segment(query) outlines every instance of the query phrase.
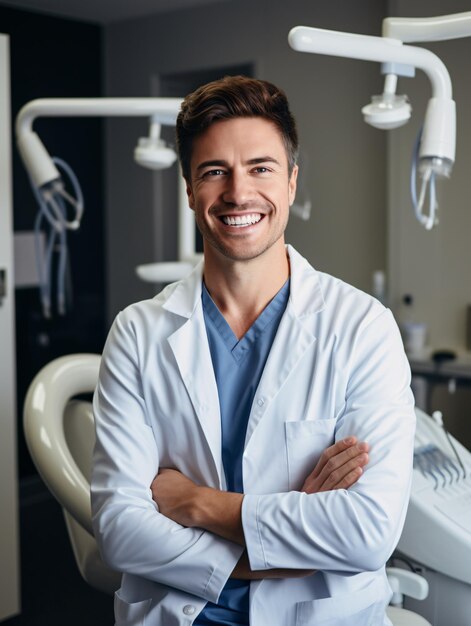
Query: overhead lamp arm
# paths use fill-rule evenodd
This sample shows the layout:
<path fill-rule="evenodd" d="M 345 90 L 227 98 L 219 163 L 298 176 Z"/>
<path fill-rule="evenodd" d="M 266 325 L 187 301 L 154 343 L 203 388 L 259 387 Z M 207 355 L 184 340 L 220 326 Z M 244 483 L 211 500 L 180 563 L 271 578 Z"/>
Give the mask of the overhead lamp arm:
<path fill-rule="evenodd" d="M 420 155 L 422 157 L 436 157 L 453 164 L 455 156 L 456 120 L 455 104 L 452 98 L 452 88 L 450 76 L 446 67 L 439 57 L 430 51 L 419 47 L 405 45 L 398 39 L 348 33 L 299 26 L 292 29 L 288 36 L 289 46 L 298 51 L 322 54 L 390 64 L 410 66 L 423 70 L 429 78 L 432 86 L 432 96 L 428 106 Z"/>
<path fill-rule="evenodd" d="M 150 117 L 150 136 L 140 139 L 134 153 L 134 158 L 139 164 L 152 169 L 160 169 L 171 166 L 176 160 L 175 151 L 159 139 L 160 125 L 175 125 L 182 100 L 177 98 L 81 98 L 77 99 L 40 99 L 31 101 L 21 109 L 16 119 L 16 130 L 17 144 L 21 157 L 28 172 L 39 209 L 35 223 L 36 251 L 42 310 L 46 318 L 51 317 L 53 304 L 51 294 L 53 282 L 57 288 L 57 310 L 59 314 L 66 314 L 66 268 L 68 256 L 67 243 L 67 231 L 79 229 L 84 203 L 80 185 L 71 168 L 60 159 L 51 157 L 33 127 L 34 120 L 38 117 L 125 117 Z M 67 191 L 60 170 L 66 174 L 73 189 L 72 194 Z M 43 232 L 47 239 L 45 251 L 41 250 Z M 52 281 L 53 265 L 57 265 L 57 279 Z"/>
<path fill-rule="evenodd" d="M 412 18 L 390 17 L 384 19 L 382 25 L 382 33 L 383 37 L 396 38 L 406 43 L 421 42 L 443 41 L 471 36 L 471 11 L 466 12 L 427 18 Z"/>
<path fill-rule="evenodd" d="M 17 116 L 15 125 L 18 149 L 26 168 L 30 175 L 34 185 L 38 188 L 60 177 L 59 173 L 38 135 L 33 130 L 33 123 L 36 118 L 43 117 L 152 117 L 153 121 L 165 125 L 175 125 L 182 100 L 178 98 L 159 98 L 84 98 L 62 99 L 39 99 L 31 101 L 22 108 Z"/>
<path fill-rule="evenodd" d="M 432 93 L 434 97 L 452 99 L 452 88 L 450 76 L 446 67 L 437 55 L 426 49 L 405 45 L 398 39 L 341 32 L 302 26 L 296 26 L 289 32 L 288 39 L 290 46 L 296 51 L 321 54 L 384 63 L 395 63 L 412 66 L 425 72 L 429 78 L 432 86 Z"/>
<path fill-rule="evenodd" d="M 411 184 L 413 205 L 418 220 L 429 230 L 437 221 L 436 214 L 435 177 L 449 177 L 455 158 L 456 132 L 456 109 L 452 94 L 451 80 L 447 68 L 438 56 L 426 49 L 414 46 L 404 45 L 403 41 L 417 41 L 447 39 L 471 35 L 471 12 L 426 19 L 388 18 L 383 21 L 383 37 L 340 32 L 302 26 L 297 26 L 289 32 L 288 39 L 290 46 L 297 51 L 379 62 L 386 76 L 383 94 L 372 98 L 372 103 L 362 108 L 366 122 L 378 128 L 389 129 L 396 128 L 409 120 L 411 108 L 406 96 L 395 96 L 397 75 L 414 76 L 415 67 L 425 72 L 431 82 L 432 94 L 428 104 L 420 140 L 414 159 L 413 173 L 415 177 L 415 163 L 419 163 L 418 168 L 423 182 L 418 201 L 415 191 L 415 179 Z M 430 190 L 430 213 L 426 216 L 422 210 L 428 186 Z"/>

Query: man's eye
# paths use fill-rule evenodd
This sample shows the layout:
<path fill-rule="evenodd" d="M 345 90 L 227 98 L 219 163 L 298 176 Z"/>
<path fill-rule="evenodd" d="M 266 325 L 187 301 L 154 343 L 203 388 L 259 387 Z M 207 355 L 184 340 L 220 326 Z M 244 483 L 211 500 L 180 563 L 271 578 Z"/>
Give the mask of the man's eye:
<path fill-rule="evenodd" d="M 204 172 L 203 176 L 206 177 L 215 177 L 219 176 L 224 175 L 225 171 L 221 169 L 212 169 L 214 170 L 209 170 L 205 172 Z"/>
<path fill-rule="evenodd" d="M 260 174 L 266 173 L 270 171 L 267 167 L 263 166 L 259 166 L 254 169 L 255 174 L 256 173 L 262 173 Z"/>

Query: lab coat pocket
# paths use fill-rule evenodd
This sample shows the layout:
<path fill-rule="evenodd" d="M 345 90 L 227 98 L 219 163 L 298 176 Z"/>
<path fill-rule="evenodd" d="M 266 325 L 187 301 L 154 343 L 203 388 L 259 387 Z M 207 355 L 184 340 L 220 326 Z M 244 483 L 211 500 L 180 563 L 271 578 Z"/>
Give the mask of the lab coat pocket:
<path fill-rule="evenodd" d="M 332 419 L 323 419 L 299 421 L 285 421 L 285 428 L 288 472 L 288 481 L 290 490 L 299 490 L 307 476 L 313 471 L 323 451 L 333 443 L 336 418 Z"/>
<path fill-rule="evenodd" d="M 121 596 L 119 590 L 115 592 L 114 599 L 115 626 L 144 626 L 145 618 L 148 613 L 152 599 L 131 603 L 124 600 Z"/>
<path fill-rule="evenodd" d="M 305 602 L 301 602 L 296 605 L 296 626 L 385 626 L 390 623 L 386 615 L 386 608 L 389 596 L 381 591 L 382 587 L 381 581 L 374 581 L 364 589 L 350 593 L 337 595 L 333 597 Z"/>

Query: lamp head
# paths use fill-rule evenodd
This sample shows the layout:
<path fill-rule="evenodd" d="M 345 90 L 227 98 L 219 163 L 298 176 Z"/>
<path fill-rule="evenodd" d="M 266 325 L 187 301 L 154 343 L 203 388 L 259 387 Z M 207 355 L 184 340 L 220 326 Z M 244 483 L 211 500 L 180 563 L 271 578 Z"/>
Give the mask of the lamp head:
<path fill-rule="evenodd" d="M 166 145 L 164 141 L 159 138 L 153 137 L 145 137 L 139 139 L 138 144 L 134 151 L 134 160 L 140 165 L 149 169 L 156 170 L 164 169 L 170 167 L 176 160 L 177 156 L 174 150 Z"/>
<path fill-rule="evenodd" d="M 398 95 L 387 93 L 382 93 L 384 94 L 372 96 L 372 102 L 362 108 L 365 122 L 376 128 L 386 130 L 398 128 L 406 123 L 410 118 L 412 108 L 405 95 Z"/>

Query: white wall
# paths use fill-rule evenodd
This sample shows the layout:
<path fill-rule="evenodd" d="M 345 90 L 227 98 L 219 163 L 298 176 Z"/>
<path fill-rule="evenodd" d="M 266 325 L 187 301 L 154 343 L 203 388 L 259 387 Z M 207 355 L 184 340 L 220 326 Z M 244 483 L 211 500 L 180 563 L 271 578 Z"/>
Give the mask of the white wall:
<path fill-rule="evenodd" d="M 302 146 L 311 159 L 308 176 L 313 208 L 311 220 L 307 224 L 292 216 L 287 238 L 318 268 L 336 275 L 364 289 L 369 289 L 372 270 L 386 268 L 386 139 L 384 133 L 365 126 L 359 109 L 383 88 L 378 64 L 296 53 L 286 44 L 289 28 L 300 24 L 379 35 L 386 2 L 375 0 L 291 0 L 287 2 L 268 0 L 235 0 L 111 25 L 106 28 L 105 47 L 106 96 L 147 96 L 159 75 L 253 62 L 257 77 L 273 81 L 286 90 L 298 122 Z M 107 173 L 107 263 L 109 318 L 129 302 L 154 294 L 154 288 L 136 282 L 134 265 L 163 259 L 154 233 L 159 211 L 176 211 L 176 207 L 157 207 L 153 184 L 159 178 L 132 164 L 132 152 L 138 137 L 147 133 L 147 124 L 142 121 L 110 120 L 107 124 L 106 147 Z"/>
<path fill-rule="evenodd" d="M 429 325 L 430 344 L 436 348 L 450 347 L 465 348 L 465 320 L 466 308 L 471 302 L 471 210 L 470 199 L 471 127 L 471 89 L 470 76 L 471 38 L 425 45 L 442 59 L 450 72 L 457 109 L 457 145 L 456 160 L 451 179 L 442 184 L 440 192 L 440 225 L 431 232 L 426 232 L 413 218 L 409 192 L 409 172 L 413 141 L 422 122 L 427 101 L 431 94 L 429 81 L 420 71 L 415 79 L 400 79 L 398 93 L 408 93 L 413 107 L 413 119 L 404 127 L 390 134 L 388 150 L 389 224 L 389 263 L 393 302 L 397 311 L 402 294 L 409 293 L 415 297 L 415 314 L 417 321 L 424 321 Z M 454 0 L 445 3 L 439 0 L 390 0 L 388 14 L 399 16 L 432 16 L 471 10 L 470 0 Z"/>
<path fill-rule="evenodd" d="M 16 396 L 14 342 L 15 337 L 14 326 L 13 234 L 12 217 L 11 164 L 10 142 L 2 140 L 0 147 L 0 270 L 6 270 L 7 290 L 5 298 L 0 300 L 0 489 L 0 621 L 19 612 L 20 606 L 19 562 L 18 485 L 16 455 Z M 10 138 L 10 82 L 9 37 L 0 34 L 0 138 Z"/>

